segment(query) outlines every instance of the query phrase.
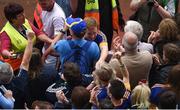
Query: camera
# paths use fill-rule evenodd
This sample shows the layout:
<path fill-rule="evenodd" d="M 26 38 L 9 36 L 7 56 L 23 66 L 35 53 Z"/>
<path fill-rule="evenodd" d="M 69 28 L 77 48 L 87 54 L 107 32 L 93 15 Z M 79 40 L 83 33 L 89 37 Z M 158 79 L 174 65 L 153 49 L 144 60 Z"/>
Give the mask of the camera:
<path fill-rule="evenodd" d="M 147 0 L 147 5 L 150 6 L 154 6 L 154 0 Z"/>

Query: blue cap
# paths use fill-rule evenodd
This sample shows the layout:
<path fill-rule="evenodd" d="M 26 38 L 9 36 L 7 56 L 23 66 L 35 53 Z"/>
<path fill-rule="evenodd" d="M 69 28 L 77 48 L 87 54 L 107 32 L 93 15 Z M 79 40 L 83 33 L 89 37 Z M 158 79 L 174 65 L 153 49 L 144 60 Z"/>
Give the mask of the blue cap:
<path fill-rule="evenodd" d="M 66 23 L 67 25 L 73 32 L 78 34 L 82 32 L 86 29 L 87 26 L 85 21 L 83 19 L 79 18 L 72 18 L 70 17 L 66 19 Z"/>

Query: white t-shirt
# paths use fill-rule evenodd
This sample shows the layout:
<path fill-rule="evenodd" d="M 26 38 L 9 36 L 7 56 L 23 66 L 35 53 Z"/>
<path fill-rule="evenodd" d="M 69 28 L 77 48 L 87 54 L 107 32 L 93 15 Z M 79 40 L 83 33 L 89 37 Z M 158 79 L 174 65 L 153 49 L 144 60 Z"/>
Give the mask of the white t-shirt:
<path fill-rule="evenodd" d="M 61 29 L 63 29 L 66 16 L 65 18 L 65 14 L 61 7 L 56 3 L 54 3 L 54 6 L 52 10 L 50 11 L 42 11 L 42 18 L 43 26 L 43 30 L 49 38 L 53 39 L 56 34 L 60 32 Z M 46 63 L 52 63 L 56 61 L 54 57 L 52 56 L 48 56 L 47 60 L 46 58 Z M 43 50 L 43 54 L 45 50 L 47 48 L 48 48 L 49 45 L 45 44 Z"/>
<path fill-rule="evenodd" d="M 59 31 L 59 30 L 63 29 L 64 24 L 65 20 L 65 14 L 61 7 L 56 3 L 54 3 L 54 7 L 53 7 L 52 11 L 42 11 L 42 17 L 43 27 L 43 31 L 51 38 L 53 38 Z"/>

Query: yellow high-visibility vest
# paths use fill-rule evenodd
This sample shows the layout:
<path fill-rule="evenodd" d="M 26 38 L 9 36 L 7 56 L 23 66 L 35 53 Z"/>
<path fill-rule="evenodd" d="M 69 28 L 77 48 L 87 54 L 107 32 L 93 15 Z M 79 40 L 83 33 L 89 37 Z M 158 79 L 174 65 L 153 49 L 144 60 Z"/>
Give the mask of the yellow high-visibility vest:
<path fill-rule="evenodd" d="M 27 44 L 27 39 L 25 39 L 13 26 L 9 23 L 11 22 L 7 22 L 6 24 L 1 31 L 1 32 L 5 31 L 9 37 L 11 41 L 11 51 L 12 49 L 15 53 L 19 52 L 23 52 L 24 51 Z M 32 29 L 27 19 L 25 19 L 25 23 L 22 25 L 25 26 L 26 29 L 31 30 L 32 30 Z M 34 36 L 33 41 L 35 44 L 36 37 L 37 36 Z"/>

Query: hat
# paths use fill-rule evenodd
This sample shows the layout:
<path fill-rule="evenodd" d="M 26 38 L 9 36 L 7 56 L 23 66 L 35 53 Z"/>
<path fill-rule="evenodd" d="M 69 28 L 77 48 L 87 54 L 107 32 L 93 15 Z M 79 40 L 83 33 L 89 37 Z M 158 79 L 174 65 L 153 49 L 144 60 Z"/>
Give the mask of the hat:
<path fill-rule="evenodd" d="M 11 64 L 6 63 L 2 63 L 1 61 L 0 68 L 0 84 L 6 84 L 10 82 L 13 76 L 13 70 L 11 66 L 9 65 Z"/>
<path fill-rule="evenodd" d="M 87 26 L 85 21 L 83 19 L 79 18 L 72 18 L 70 17 L 66 19 L 66 23 L 67 25 L 73 32 L 78 34 L 82 32 L 86 29 Z"/>

